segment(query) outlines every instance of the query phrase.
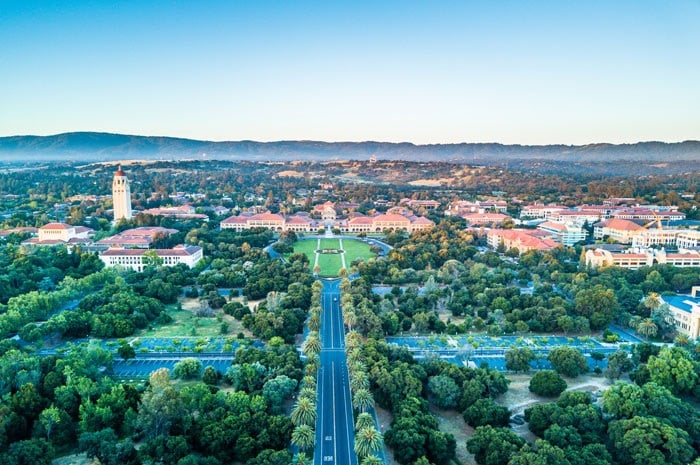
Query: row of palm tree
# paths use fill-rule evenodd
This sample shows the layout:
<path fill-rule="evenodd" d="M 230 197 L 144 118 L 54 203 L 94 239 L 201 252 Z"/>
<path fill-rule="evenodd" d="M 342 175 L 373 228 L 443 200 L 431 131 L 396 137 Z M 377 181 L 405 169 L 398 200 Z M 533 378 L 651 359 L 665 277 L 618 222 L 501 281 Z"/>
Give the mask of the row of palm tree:
<path fill-rule="evenodd" d="M 315 443 L 315 426 L 317 415 L 317 378 L 320 365 L 320 358 L 321 344 L 319 332 L 320 328 L 320 316 L 321 312 L 320 299 L 322 284 L 317 281 L 312 286 L 312 303 L 307 320 L 307 326 L 310 330 L 302 346 L 302 351 L 306 358 L 305 367 L 297 402 L 291 413 L 291 419 L 295 426 L 291 439 L 292 444 L 299 448 L 300 452 L 296 454 L 292 463 L 296 465 L 306 465 L 311 463 L 310 457 L 312 457 Z"/>
<path fill-rule="evenodd" d="M 355 435 L 354 450 L 360 460 L 361 465 L 383 465 L 382 461 L 376 454 L 383 446 L 383 435 L 377 430 L 374 419 L 369 412 L 374 406 L 374 398 L 371 392 L 368 372 L 361 353 L 362 337 L 358 332 L 354 331 L 353 327 L 356 323 L 356 316 L 354 312 L 349 280 L 345 279 L 341 282 L 341 301 L 344 323 L 348 331 L 345 338 L 345 347 L 355 421 Z"/>

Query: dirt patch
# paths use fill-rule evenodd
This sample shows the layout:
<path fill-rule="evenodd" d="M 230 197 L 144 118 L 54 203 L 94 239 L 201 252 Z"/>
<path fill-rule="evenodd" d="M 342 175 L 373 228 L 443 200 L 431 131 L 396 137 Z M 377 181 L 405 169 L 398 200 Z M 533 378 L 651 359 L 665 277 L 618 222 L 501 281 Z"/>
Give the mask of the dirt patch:
<path fill-rule="evenodd" d="M 551 402 L 557 399 L 535 395 L 529 391 L 529 383 L 533 373 L 528 374 L 515 374 L 507 376 L 511 381 L 508 391 L 504 394 L 495 399 L 498 404 L 508 407 L 514 414 L 522 413 L 527 407 L 539 403 Z M 565 378 L 567 383 L 567 390 L 595 392 L 606 389 L 612 385 L 608 379 L 600 376 L 586 375 L 575 378 Z"/>
<path fill-rule="evenodd" d="M 93 461 L 87 458 L 86 454 L 82 453 L 83 454 L 74 454 L 62 457 L 57 458 L 52 461 L 52 465 L 90 465 L 94 463 Z"/>
<path fill-rule="evenodd" d="M 430 407 L 431 412 L 435 415 L 438 421 L 440 431 L 454 435 L 456 443 L 456 461 L 462 465 L 477 465 L 473 455 L 468 452 L 466 448 L 466 442 L 474 434 L 474 428 L 466 424 L 461 414 L 453 410 L 442 410 L 431 404 Z"/>
<path fill-rule="evenodd" d="M 245 298 L 241 296 L 236 296 L 238 297 L 231 297 L 229 298 L 229 302 L 239 302 L 244 305 L 247 305 L 250 311 L 254 312 L 257 306 L 262 300 L 263 299 L 255 300 L 248 300 L 246 304 Z"/>
<path fill-rule="evenodd" d="M 529 391 L 529 383 L 533 373 L 528 374 L 516 374 L 507 376 L 511 381 L 508 391 L 494 400 L 499 404 L 508 407 L 513 415 L 518 414 L 524 414 L 524 410 L 536 404 L 542 403 L 553 402 L 557 398 L 551 398 L 535 395 Z M 575 378 L 566 378 L 567 386 L 567 391 L 583 391 L 594 393 L 609 388 L 612 384 L 608 379 L 600 376 L 586 375 Z M 529 431 L 527 424 L 514 426 L 512 430 L 528 441 L 533 442 L 537 438 Z"/>
<path fill-rule="evenodd" d="M 286 170 L 288 171 L 282 171 L 278 173 L 277 174 L 278 177 L 303 177 L 304 175 L 303 173 L 296 171 L 290 170 Z"/>
<path fill-rule="evenodd" d="M 416 180 L 408 182 L 408 184 L 415 186 L 435 187 L 439 187 L 442 183 L 441 180 L 421 179 L 417 180 Z"/>

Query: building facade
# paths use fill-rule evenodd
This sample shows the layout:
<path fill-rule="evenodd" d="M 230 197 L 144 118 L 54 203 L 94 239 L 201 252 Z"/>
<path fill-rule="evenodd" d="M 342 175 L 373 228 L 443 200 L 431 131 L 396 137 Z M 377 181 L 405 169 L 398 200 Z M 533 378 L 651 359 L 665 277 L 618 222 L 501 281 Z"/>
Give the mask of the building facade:
<path fill-rule="evenodd" d="M 488 232 L 487 237 L 487 243 L 491 248 L 496 249 L 502 244 L 506 251 L 515 248 L 522 254 L 532 250 L 539 251 L 546 251 L 561 245 L 552 240 L 550 235 L 542 231 L 534 230 L 505 229 L 501 230 L 495 229 Z"/>
<path fill-rule="evenodd" d="M 700 267 L 700 252 L 691 250 L 680 250 L 676 253 L 668 253 L 664 250 L 648 249 L 630 249 L 624 252 L 612 252 L 601 249 L 591 249 L 586 251 L 585 256 L 585 265 L 594 268 L 612 266 L 618 266 L 623 268 L 636 269 L 646 266 L 652 266 L 655 264 L 666 264 L 681 267 Z"/>
<path fill-rule="evenodd" d="M 667 304 L 673 317 L 673 322 L 678 332 L 689 337 L 690 340 L 694 340 L 700 337 L 700 286 L 694 286 L 691 291 L 691 295 L 663 296 L 661 298 L 665 304 Z"/>
<path fill-rule="evenodd" d="M 195 266 L 203 257 L 203 250 L 200 246 L 179 245 L 171 249 L 126 249 L 122 247 L 111 247 L 99 256 L 107 267 L 120 266 L 132 269 L 138 272 L 142 272 L 146 266 L 148 266 L 154 255 L 162 261 L 161 265 L 170 267 L 182 263 L 191 268 Z"/>
<path fill-rule="evenodd" d="M 547 221 L 538 225 L 537 229 L 541 230 L 549 234 L 555 242 L 568 246 L 572 246 L 578 242 L 586 240 L 587 232 L 586 230 L 571 223 L 567 224 L 550 221 Z"/>

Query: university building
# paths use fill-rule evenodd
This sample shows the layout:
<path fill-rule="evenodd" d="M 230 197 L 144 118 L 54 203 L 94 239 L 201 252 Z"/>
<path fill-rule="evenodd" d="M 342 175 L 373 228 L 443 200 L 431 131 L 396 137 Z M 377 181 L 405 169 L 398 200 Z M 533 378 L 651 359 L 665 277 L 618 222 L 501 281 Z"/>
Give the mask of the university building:
<path fill-rule="evenodd" d="M 111 247 L 98 257 L 104 262 L 105 267 L 121 266 L 125 268 L 129 268 L 138 272 L 142 272 L 154 254 L 163 261 L 161 265 L 171 267 L 183 263 L 192 269 L 203 257 L 203 252 L 202 247 L 187 245 L 179 245 L 171 249 L 144 249 L 140 248 L 132 249 L 126 249 L 122 247 Z"/>
<path fill-rule="evenodd" d="M 673 322 L 678 332 L 687 336 L 691 341 L 700 337 L 700 286 L 694 286 L 691 291 L 691 295 L 660 296 L 664 303 L 668 305 L 674 320 Z"/>

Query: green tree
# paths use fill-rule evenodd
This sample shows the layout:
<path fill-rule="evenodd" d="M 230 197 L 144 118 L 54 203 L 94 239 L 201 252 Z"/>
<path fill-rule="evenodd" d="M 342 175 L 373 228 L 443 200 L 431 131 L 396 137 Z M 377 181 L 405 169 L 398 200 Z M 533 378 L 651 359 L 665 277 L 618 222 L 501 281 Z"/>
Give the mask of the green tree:
<path fill-rule="evenodd" d="M 452 377 L 445 375 L 439 375 L 437 376 L 432 376 L 428 378 L 428 391 L 437 406 L 441 408 L 450 409 L 456 407 L 458 403 L 461 394 L 461 390 Z"/>
<path fill-rule="evenodd" d="M 505 362 L 507 370 L 517 372 L 527 372 L 530 368 L 530 363 L 535 357 L 534 351 L 526 347 L 521 348 L 516 348 L 510 349 L 505 352 Z"/>
<path fill-rule="evenodd" d="M 3 463 L 7 465 L 50 465 L 54 454 L 54 450 L 52 446 L 48 441 L 41 439 L 31 439 L 27 440 L 23 440 L 10 444 L 6 453 L 0 456 L 3 460 Z"/>
<path fill-rule="evenodd" d="M 574 299 L 576 313 L 589 319 L 591 329 L 602 329 L 608 325 L 612 320 L 618 308 L 618 304 L 617 299 L 612 289 L 608 289 L 601 285 L 595 285 L 593 288 L 580 290 L 576 295 Z"/>
<path fill-rule="evenodd" d="M 555 397 L 562 393 L 567 387 L 567 383 L 557 372 L 550 370 L 540 370 L 531 379 L 529 385 L 529 390 L 536 394 L 548 397 Z"/>
<path fill-rule="evenodd" d="M 317 414 L 316 409 L 316 403 L 308 399 L 300 398 L 297 402 L 291 413 L 291 418 L 293 423 L 298 426 L 303 425 L 312 425 L 315 423 Z"/>
<path fill-rule="evenodd" d="M 271 413 L 277 414 L 282 413 L 284 400 L 290 398 L 297 386 L 297 381 L 285 375 L 279 375 L 274 378 L 267 381 L 263 386 L 262 392 L 264 397 L 267 401 Z"/>
<path fill-rule="evenodd" d="M 691 392 L 698 380 L 697 363 L 693 361 L 688 351 L 679 347 L 663 347 L 657 356 L 650 356 L 647 365 L 651 380 L 658 384 L 666 387 L 675 393 Z"/>
<path fill-rule="evenodd" d="M 374 420 L 369 413 L 360 413 L 356 419 L 355 430 L 359 431 L 364 428 L 373 427 L 375 426 Z"/>
<path fill-rule="evenodd" d="M 314 447 L 315 437 L 315 432 L 313 427 L 309 425 L 299 425 L 293 430 L 291 439 L 293 444 L 297 446 L 300 450 L 305 451 L 309 451 Z"/>
<path fill-rule="evenodd" d="M 473 435 L 467 442 L 467 450 L 471 453 L 475 455 L 476 462 L 480 465 L 500 465 L 507 464 L 511 458 L 516 454 L 525 443 L 525 441 L 508 428 L 495 428 L 489 425 L 477 427 Z"/>
<path fill-rule="evenodd" d="M 40 423 L 43 427 L 46 434 L 47 440 L 51 440 L 51 436 L 54 430 L 55 426 L 61 422 L 61 417 L 60 410 L 52 405 L 51 406 L 43 410 L 39 416 Z"/>
<path fill-rule="evenodd" d="M 654 417 L 643 417 L 639 416 L 630 419 L 611 421 L 608 432 L 613 453 L 619 462 L 625 464 L 668 465 L 681 465 L 689 463 L 695 454 L 690 442 L 688 435 L 685 431 L 665 423 Z"/>
<path fill-rule="evenodd" d="M 153 438 L 158 436 L 167 434 L 174 421 L 182 416 L 183 411 L 182 406 L 182 402 L 179 394 L 171 383 L 169 371 L 166 367 L 155 371 L 149 376 L 149 387 L 144 393 L 141 399 L 141 404 L 138 415 L 138 425 L 144 433 L 147 438 Z"/>
<path fill-rule="evenodd" d="M 135 349 L 131 345 L 124 341 L 122 342 L 117 350 L 118 356 L 125 360 L 135 358 L 136 354 Z"/>
<path fill-rule="evenodd" d="M 191 357 L 187 357 L 189 358 L 184 358 L 175 364 L 174 369 L 174 373 L 176 377 L 187 380 L 188 379 L 193 379 L 200 378 L 202 374 L 202 364 L 201 360 Z"/>
<path fill-rule="evenodd" d="M 508 465 L 570 465 L 564 450 L 551 444 L 545 440 L 537 439 L 534 446 L 525 445 L 518 453 L 514 455 L 508 463 Z"/>
<path fill-rule="evenodd" d="M 648 339 L 656 335 L 658 331 L 658 327 L 651 318 L 646 318 L 639 323 L 636 327 L 637 332 L 644 336 Z"/>
<path fill-rule="evenodd" d="M 375 455 L 368 455 L 361 460 L 360 465 L 382 465 L 384 464 L 383 460 L 379 457 Z"/>
<path fill-rule="evenodd" d="M 219 378 L 215 368 L 211 366 L 207 366 L 204 370 L 202 376 L 202 382 L 210 386 L 215 386 L 218 384 Z"/>
<path fill-rule="evenodd" d="M 360 429 L 355 436 L 354 450 L 358 457 L 364 458 L 380 450 L 383 446 L 383 435 L 373 427 Z"/>
<path fill-rule="evenodd" d="M 548 359 L 556 371 L 564 376 L 575 377 L 588 371 L 588 366 L 585 358 L 580 351 L 571 347 L 558 347 L 551 350 L 548 356 Z"/>
<path fill-rule="evenodd" d="M 604 372 L 606 377 L 612 380 L 619 379 L 622 374 L 628 372 L 632 369 L 634 364 L 628 354 L 624 350 L 619 350 L 608 356 L 608 365 Z"/>
<path fill-rule="evenodd" d="M 353 407 L 360 412 L 366 412 L 374 407 L 374 398 L 369 390 L 363 389 L 358 389 L 353 396 Z"/>
<path fill-rule="evenodd" d="M 490 425 L 496 427 L 502 426 L 504 427 L 508 425 L 510 417 L 510 411 L 505 407 L 500 406 L 494 402 L 491 398 L 483 398 L 477 400 L 463 412 L 463 416 L 466 422 L 471 426 L 476 427 L 486 425 Z"/>

